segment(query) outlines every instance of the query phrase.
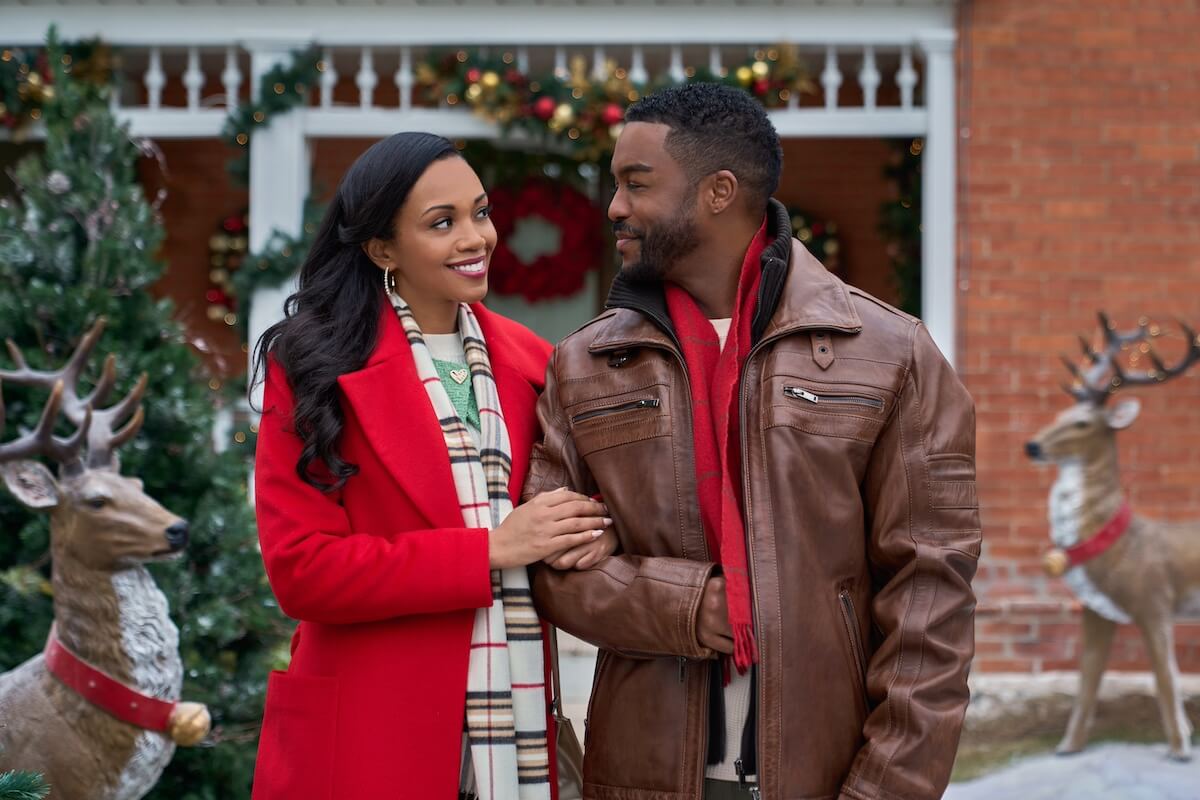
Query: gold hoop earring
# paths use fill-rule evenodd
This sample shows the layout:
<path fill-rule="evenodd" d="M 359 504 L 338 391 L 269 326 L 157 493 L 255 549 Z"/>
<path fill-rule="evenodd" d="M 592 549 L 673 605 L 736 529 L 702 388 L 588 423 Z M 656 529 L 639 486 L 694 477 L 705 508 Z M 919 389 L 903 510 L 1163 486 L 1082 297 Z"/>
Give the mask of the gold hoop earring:
<path fill-rule="evenodd" d="M 385 293 L 389 294 L 395 294 L 395 279 L 392 270 L 384 270 L 383 281 L 384 283 Z"/>

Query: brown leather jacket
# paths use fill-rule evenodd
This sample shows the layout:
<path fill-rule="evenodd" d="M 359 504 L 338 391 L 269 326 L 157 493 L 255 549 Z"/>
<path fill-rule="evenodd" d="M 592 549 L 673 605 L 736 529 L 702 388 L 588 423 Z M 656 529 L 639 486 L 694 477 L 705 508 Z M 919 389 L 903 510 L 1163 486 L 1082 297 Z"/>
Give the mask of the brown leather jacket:
<path fill-rule="evenodd" d="M 763 255 L 764 281 L 753 346 L 741 385 L 745 513 L 760 665 L 757 713 L 758 771 L 763 800 L 908 800 L 940 797 L 948 780 L 968 699 L 967 674 L 974 648 L 972 579 L 982 545 L 975 487 L 974 404 L 920 322 L 841 282 L 789 237 L 776 239 Z M 688 378 L 659 287 L 626 285 L 618 278 L 607 311 L 557 345 L 538 410 L 546 439 L 535 450 L 525 496 L 564 485 L 588 494 L 603 493 L 620 539 L 621 553 L 586 571 L 534 570 L 535 602 L 549 621 L 601 648 L 587 720 L 584 796 L 601 800 L 680 800 L 703 797 L 711 652 L 698 642 L 694 626 L 703 588 L 712 571 L 696 499 Z M 786 226 L 786 212 L 772 204 L 772 230 Z"/>

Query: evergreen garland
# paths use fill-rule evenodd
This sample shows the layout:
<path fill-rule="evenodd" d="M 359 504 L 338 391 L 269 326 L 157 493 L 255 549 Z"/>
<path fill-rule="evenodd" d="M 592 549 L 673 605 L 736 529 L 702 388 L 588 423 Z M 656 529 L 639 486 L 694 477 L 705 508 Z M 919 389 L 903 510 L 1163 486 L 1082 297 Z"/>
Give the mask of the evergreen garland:
<path fill-rule="evenodd" d="M 49 788 L 39 775 L 28 773 L 11 771 L 0 774 L 0 800 L 41 800 L 46 797 L 49 792 Z"/>
<path fill-rule="evenodd" d="M 879 232 L 884 236 L 893 268 L 893 277 L 897 291 L 899 308 L 919 318 L 921 314 L 921 264 L 922 260 L 921 211 L 921 157 L 923 139 L 893 140 L 891 162 L 885 169 L 885 174 L 893 183 L 893 197 L 880 206 Z"/>

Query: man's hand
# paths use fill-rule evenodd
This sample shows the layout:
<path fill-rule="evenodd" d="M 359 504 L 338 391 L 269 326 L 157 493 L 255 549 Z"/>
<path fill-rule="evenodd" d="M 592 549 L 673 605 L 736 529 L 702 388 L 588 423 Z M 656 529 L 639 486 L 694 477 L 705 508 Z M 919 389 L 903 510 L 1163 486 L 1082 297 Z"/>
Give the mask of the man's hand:
<path fill-rule="evenodd" d="M 700 644 L 723 654 L 732 654 L 734 650 L 731 627 L 729 623 L 725 588 L 726 582 L 724 577 L 710 577 L 704 590 L 700 606 L 697 623 L 697 637 Z"/>

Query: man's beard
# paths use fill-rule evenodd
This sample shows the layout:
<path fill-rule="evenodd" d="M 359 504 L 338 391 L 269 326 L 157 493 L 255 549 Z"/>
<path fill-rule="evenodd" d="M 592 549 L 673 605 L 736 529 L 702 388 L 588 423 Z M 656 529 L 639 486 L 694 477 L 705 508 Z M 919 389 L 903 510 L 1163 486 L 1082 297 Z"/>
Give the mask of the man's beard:
<path fill-rule="evenodd" d="M 665 279 L 670 268 L 680 259 L 692 253 L 699 245 L 699 236 L 695 220 L 686 209 L 682 209 L 676 216 L 647 230 L 639 231 L 621 222 L 614 224 L 614 232 L 628 232 L 640 239 L 640 257 L 638 261 L 621 268 L 621 274 L 628 280 L 640 283 L 660 282 Z"/>

